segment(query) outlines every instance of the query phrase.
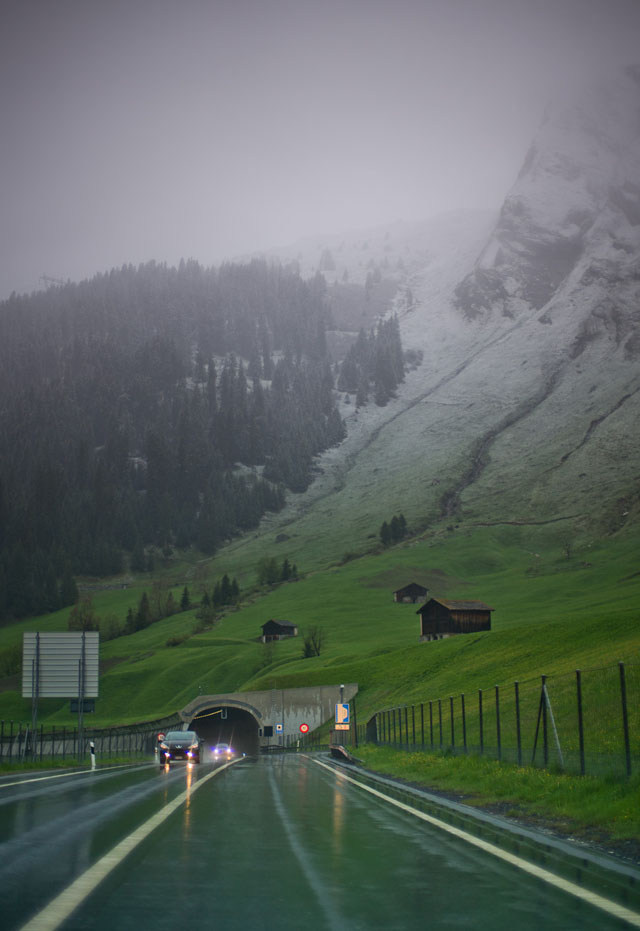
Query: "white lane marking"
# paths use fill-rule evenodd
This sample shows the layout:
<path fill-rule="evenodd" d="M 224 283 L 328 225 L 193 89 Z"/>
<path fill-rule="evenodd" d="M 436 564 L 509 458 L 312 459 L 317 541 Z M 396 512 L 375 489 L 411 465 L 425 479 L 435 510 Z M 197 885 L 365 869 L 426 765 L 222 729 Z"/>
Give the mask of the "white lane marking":
<path fill-rule="evenodd" d="M 239 761 L 239 759 L 224 764 L 198 780 L 190 787 L 156 813 L 82 874 L 77 879 L 30 920 L 21 927 L 20 931 L 55 931 L 71 914 L 80 905 L 88 898 L 99 884 L 156 828 L 208 781 L 225 769 Z"/>
<path fill-rule="evenodd" d="M 101 767 L 95 770 L 83 770 L 63 773 L 20 780 L 12 782 L 0 784 L 0 789 L 7 787 L 32 783 L 51 779 L 55 779 L 80 775 L 91 775 L 92 772 L 103 772 L 110 771 L 115 769 L 128 767 L 133 768 L 131 764 L 117 764 L 113 766 Z M 153 765 L 150 763 L 146 764 L 137 764 L 136 768 L 146 765 Z"/>
<path fill-rule="evenodd" d="M 406 812 L 475 846 L 490 854 L 511 864 L 537 878 L 604 911 L 610 915 L 620 919 L 635 927 L 640 928 L 640 914 L 579 886 L 529 862 L 518 856 L 508 852 L 467 832 L 450 825 L 356 780 L 317 759 L 312 761 L 350 783 Z"/>

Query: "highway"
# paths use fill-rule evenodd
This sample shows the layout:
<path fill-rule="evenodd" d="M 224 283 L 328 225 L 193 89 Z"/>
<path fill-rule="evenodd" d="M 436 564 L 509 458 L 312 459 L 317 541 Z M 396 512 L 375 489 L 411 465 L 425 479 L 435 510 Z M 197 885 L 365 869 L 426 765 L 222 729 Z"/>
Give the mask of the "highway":
<path fill-rule="evenodd" d="M 332 766 L 327 756 L 280 755 L 225 764 L 173 765 L 169 770 L 150 764 L 52 776 L 39 773 L 0 779 L 0 879 L 3 931 L 58 929 L 160 929 L 188 925 L 204 928 L 314 931 L 322 929 L 460 929 L 584 931 L 640 927 L 640 915 L 633 901 L 621 904 L 602 891 L 596 896 L 572 882 L 554 881 L 544 864 L 528 865 L 517 853 L 505 852 L 387 795 L 383 787 L 356 785 L 350 771 Z"/>

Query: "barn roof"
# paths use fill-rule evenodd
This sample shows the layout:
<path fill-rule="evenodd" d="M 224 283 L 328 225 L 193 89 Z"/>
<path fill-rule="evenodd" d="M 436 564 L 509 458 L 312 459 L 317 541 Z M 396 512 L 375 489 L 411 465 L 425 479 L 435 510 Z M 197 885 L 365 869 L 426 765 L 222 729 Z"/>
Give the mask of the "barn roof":
<path fill-rule="evenodd" d="M 261 626 L 264 628 L 268 624 L 275 624 L 280 627 L 293 628 L 297 627 L 297 624 L 286 620 L 271 619 Z"/>
<path fill-rule="evenodd" d="M 419 590 L 424 592 L 428 591 L 427 587 L 415 582 L 412 582 L 394 591 L 393 594 L 397 594 L 409 590 Z"/>
<path fill-rule="evenodd" d="M 431 598 L 428 602 L 419 609 L 416 613 L 422 613 L 423 609 L 427 607 L 431 602 L 435 602 L 445 607 L 449 610 L 482 611 L 493 611 L 495 609 L 480 601 L 467 600 L 465 601 L 457 601 L 440 598 Z"/>

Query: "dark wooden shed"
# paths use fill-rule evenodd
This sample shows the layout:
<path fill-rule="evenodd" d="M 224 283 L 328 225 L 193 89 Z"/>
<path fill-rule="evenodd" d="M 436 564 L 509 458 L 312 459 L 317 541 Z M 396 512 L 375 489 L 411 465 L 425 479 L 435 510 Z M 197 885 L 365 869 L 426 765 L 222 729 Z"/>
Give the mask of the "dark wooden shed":
<path fill-rule="evenodd" d="M 298 632 L 298 628 L 296 624 L 285 620 L 277 620 L 271 619 L 262 625 L 262 642 L 267 642 L 279 640 L 289 637 L 297 636 Z"/>
<path fill-rule="evenodd" d="M 413 582 L 393 592 L 394 601 L 400 603 L 415 603 L 420 600 L 426 598 L 428 590 L 427 588 L 417 583 Z"/>
<path fill-rule="evenodd" d="M 426 641 L 437 640 L 460 634 L 472 633 L 491 629 L 491 613 L 494 609 L 480 601 L 456 601 L 431 598 L 416 612 L 421 618 L 420 641 Z"/>

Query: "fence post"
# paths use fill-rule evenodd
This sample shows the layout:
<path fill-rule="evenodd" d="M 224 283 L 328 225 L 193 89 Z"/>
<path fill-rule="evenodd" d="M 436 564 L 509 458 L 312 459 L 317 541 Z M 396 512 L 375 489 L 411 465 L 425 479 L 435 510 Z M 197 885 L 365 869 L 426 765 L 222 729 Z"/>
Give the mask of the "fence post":
<path fill-rule="evenodd" d="M 630 777 L 632 772 L 631 759 L 629 729 L 627 701 L 625 673 L 624 662 L 619 662 L 620 684 L 621 693 L 622 715 L 625 750 L 626 770 L 627 776 Z"/>
<path fill-rule="evenodd" d="M 454 701 L 453 696 L 450 696 L 450 718 L 451 740 L 451 745 L 453 749 L 455 746 L 455 742 L 454 719 Z"/>
<path fill-rule="evenodd" d="M 465 755 L 467 752 L 467 744 L 466 725 L 465 702 L 465 697 L 463 692 L 461 695 L 461 712 L 462 718 L 463 740 L 463 744 Z"/>
<path fill-rule="evenodd" d="M 406 745 L 408 750 L 409 744 L 409 737 L 408 714 L 408 706 L 405 705 L 405 710 L 404 708 L 405 713 L 404 718 L 405 716 L 405 731 Z"/>
<path fill-rule="evenodd" d="M 518 765 L 522 766 L 522 753 L 521 730 L 520 711 L 519 688 L 519 684 L 517 680 L 514 684 L 515 688 L 515 700 L 516 722 L 517 752 Z"/>
<path fill-rule="evenodd" d="M 581 671 L 576 669 L 577 708 L 578 716 L 579 748 L 580 760 L 580 771 L 581 775 L 585 775 L 585 760 L 584 739 L 583 716 L 582 690 L 581 685 Z"/>
<path fill-rule="evenodd" d="M 548 765 L 548 738 L 547 715 L 547 704 L 546 675 L 542 675 L 542 688 L 541 692 L 542 710 L 543 736 L 543 757 L 545 769 Z"/>
<path fill-rule="evenodd" d="M 479 713 L 479 730 L 480 750 L 480 754 L 483 755 L 484 751 L 484 742 L 483 719 L 483 704 L 482 689 L 478 689 Z"/>
<path fill-rule="evenodd" d="M 432 749 L 434 745 L 433 732 L 433 705 L 432 701 L 429 701 L 429 708 L 430 730 L 430 745 Z"/>
<path fill-rule="evenodd" d="M 497 752 L 498 760 L 501 760 L 501 739 L 500 716 L 499 686 L 497 684 L 495 687 L 496 715 L 496 725 L 497 747 Z"/>
<path fill-rule="evenodd" d="M 392 716 L 393 737 L 393 744 L 395 747 L 396 743 L 396 708 L 392 709 L 392 713 L 393 717 Z"/>
<path fill-rule="evenodd" d="M 425 745 L 424 732 L 424 703 L 421 703 L 420 710 L 421 708 L 421 746 L 423 750 Z"/>
<path fill-rule="evenodd" d="M 43 758 L 43 724 L 41 724 L 40 727 L 40 762 L 42 762 Z"/>
<path fill-rule="evenodd" d="M 2 720 L 0 724 L 0 763 L 3 759 L 4 753 L 4 720 Z"/>
<path fill-rule="evenodd" d="M 412 731 L 413 745 L 415 750 L 416 740 L 415 716 L 415 707 L 416 706 L 412 705 Z"/>
<path fill-rule="evenodd" d="M 442 703 L 441 699 L 438 699 L 438 710 L 439 732 L 439 745 L 441 749 L 443 746 L 443 732 L 442 709 Z"/>
<path fill-rule="evenodd" d="M 353 709 L 354 732 L 355 738 L 355 747 L 358 748 L 358 739 L 357 720 L 356 703 L 355 694 L 352 699 Z"/>

